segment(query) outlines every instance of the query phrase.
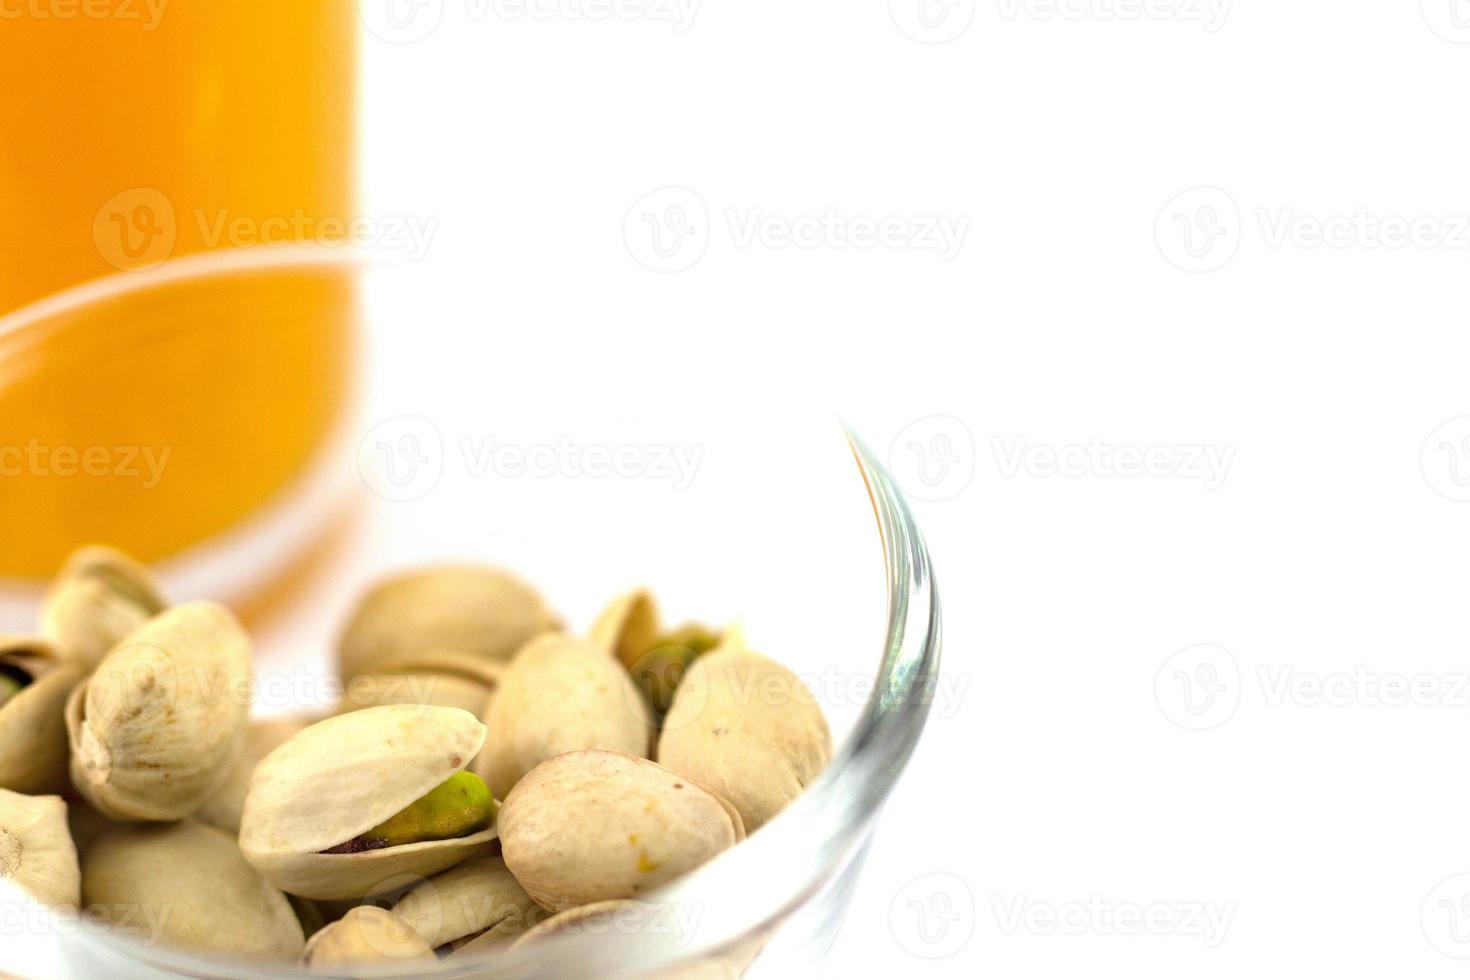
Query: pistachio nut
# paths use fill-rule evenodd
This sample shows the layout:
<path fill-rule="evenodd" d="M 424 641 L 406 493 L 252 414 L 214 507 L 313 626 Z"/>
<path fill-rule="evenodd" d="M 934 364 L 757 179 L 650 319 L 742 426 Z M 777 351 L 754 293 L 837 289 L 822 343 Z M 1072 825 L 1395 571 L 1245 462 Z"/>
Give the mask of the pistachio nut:
<path fill-rule="evenodd" d="M 246 730 L 243 749 L 224 784 L 195 814 L 199 820 L 234 834 L 238 834 L 245 799 L 254 769 L 266 756 L 310 724 L 306 718 L 279 718 L 252 722 Z"/>
<path fill-rule="evenodd" d="M 408 924 L 392 912 L 372 905 L 354 907 L 341 919 L 322 928 L 308 941 L 301 963 L 315 971 L 338 973 L 338 967 L 391 962 L 433 962 L 433 951 Z"/>
<path fill-rule="evenodd" d="M 485 716 L 488 740 L 475 768 L 498 798 L 503 799 L 523 776 L 539 764 L 560 754 L 587 749 L 601 749 L 646 758 L 650 751 L 653 728 L 649 707 L 619 663 L 591 642 L 563 634 L 545 634 L 527 644 L 503 672 L 501 682 Z"/>
<path fill-rule="evenodd" d="M 77 853 L 68 829 L 66 803 L 58 796 L 31 796 L 0 789 L 0 879 L 12 881 L 39 901 L 48 905 L 75 908 L 80 904 L 80 876 Z"/>
<path fill-rule="evenodd" d="M 502 806 L 499 822 L 505 864 L 533 899 L 548 910 L 559 911 L 600 901 L 640 896 L 704 863 L 746 836 L 741 819 L 732 806 L 695 782 L 644 759 L 606 751 L 579 751 L 561 755 L 539 765 L 520 781 Z"/>
<path fill-rule="evenodd" d="M 473 942 L 479 948 L 508 943 L 540 921 L 545 915 L 512 875 L 500 855 L 487 855 L 436 875 L 404 894 L 393 907 L 393 911 L 407 922 L 429 947 L 463 946 Z"/>
<path fill-rule="evenodd" d="M 461 708 L 479 717 L 483 715 L 498 684 L 503 665 L 476 655 L 447 651 L 427 651 L 385 661 L 375 666 L 372 672 L 348 679 L 339 713 L 386 704 L 412 704 Z"/>
<path fill-rule="evenodd" d="M 831 737 L 823 712 L 810 691 L 794 673 L 745 647 L 736 636 L 696 661 L 678 688 L 658 742 L 656 760 L 670 770 L 701 783 L 730 801 L 739 811 L 748 832 L 755 832 L 789 803 L 824 769 L 832 755 Z"/>
<path fill-rule="evenodd" d="M 111 648 L 166 607 L 167 603 L 157 583 L 147 568 L 122 552 L 106 546 L 94 545 L 77 550 L 67 561 L 44 599 L 41 614 L 41 632 L 69 656 L 95 666 Z"/>
<path fill-rule="evenodd" d="M 396 875 L 430 876 L 466 860 L 495 839 L 495 802 L 478 778 L 462 770 L 485 741 L 485 727 L 472 715 L 460 709 L 387 704 L 335 716 L 306 728 L 267 756 L 256 768 L 245 800 L 239 840 L 247 858 L 273 883 L 290 893 L 321 900 L 360 899 L 374 893 L 378 884 Z"/>
<path fill-rule="evenodd" d="M 677 688 L 696 659 L 720 645 L 720 635 L 700 624 L 688 624 L 675 630 L 660 635 L 646 651 L 636 658 L 629 671 L 639 689 L 644 693 L 658 718 L 662 719 L 670 709 Z"/>
<path fill-rule="evenodd" d="M 305 945 L 302 927 L 286 896 L 271 885 L 245 861 L 234 839 L 223 831 L 193 820 L 170 824 L 138 824 L 121 827 L 103 836 L 89 850 L 82 878 L 82 894 L 88 908 L 125 931 L 152 933 L 152 938 L 198 950 L 240 957 L 299 958 Z"/>
<path fill-rule="evenodd" d="M 127 637 L 106 656 L 91 677 L 74 689 L 66 705 L 66 721 L 71 750 L 70 770 L 75 788 L 103 813 L 118 820 L 176 820 L 193 814 L 223 786 L 242 748 L 247 722 L 251 643 L 234 616 L 222 606 L 207 602 L 192 602 L 167 610 Z"/>
<path fill-rule="evenodd" d="M 656 601 L 648 589 L 635 589 L 616 598 L 600 613 L 589 634 L 589 639 L 597 646 L 611 655 L 626 667 L 631 668 L 642 654 L 653 646 L 661 631 L 660 615 Z"/>
<path fill-rule="evenodd" d="M 86 664 L 62 658 L 54 646 L 40 638 L 0 636 L 0 787 L 27 794 L 58 793 L 67 787 L 67 743 L 64 713 L 66 701 L 73 688 L 87 675 Z"/>
<path fill-rule="evenodd" d="M 340 675 L 346 680 L 368 672 L 377 664 L 422 652 L 455 651 L 494 661 L 506 661 L 530 638 L 559 624 L 535 589 L 507 573 L 491 568 L 463 564 L 423 569 L 387 579 L 370 590 L 357 605 L 342 636 L 338 650 Z"/>

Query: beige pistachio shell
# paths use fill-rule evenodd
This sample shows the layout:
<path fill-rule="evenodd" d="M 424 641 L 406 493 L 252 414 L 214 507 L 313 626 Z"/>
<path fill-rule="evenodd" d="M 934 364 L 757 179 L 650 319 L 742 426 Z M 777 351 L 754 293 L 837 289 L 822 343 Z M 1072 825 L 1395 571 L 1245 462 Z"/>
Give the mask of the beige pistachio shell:
<path fill-rule="evenodd" d="M 197 819 L 234 834 L 238 834 L 246 795 L 256 766 L 268 755 L 310 724 L 307 718 L 279 718 L 254 722 L 249 725 L 244 740 L 244 747 L 222 788 L 197 811 Z"/>
<path fill-rule="evenodd" d="M 542 906 L 555 912 L 604 900 L 638 897 L 693 869 L 744 838 L 744 829 L 734 809 L 693 781 L 646 760 L 611 752 L 585 751 L 561 755 L 538 766 L 517 785 L 500 809 L 499 824 L 505 863 L 525 890 Z"/>
<path fill-rule="evenodd" d="M 487 744 L 475 767 L 497 799 L 503 799 L 526 773 L 550 758 L 578 750 L 599 749 L 647 758 L 654 732 L 648 703 L 621 665 L 592 642 L 562 634 L 545 634 L 525 646 L 502 674 L 500 686 L 486 713 Z"/>
<path fill-rule="evenodd" d="M 479 717 L 484 715 L 504 668 L 502 664 L 476 655 L 445 651 L 432 651 L 387 661 L 376 666 L 372 672 L 352 678 L 347 683 L 339 713 L 386 704 L 414 704 L 461 708 Z"/>
<path fill-rule="evenodd" d="M 487 855 L 437 875 L 406 893 L 392 909 L 434 950 L 471 936 L 483 948 L 500 943 L 507 943 L 539 922 L 545 915 L 512 875 L 500 855 Z"/>
<path fill-rule="evenodd" d="M 80 860 L 85 861 L 87 853 L 94 842 L 112 831 L 119 828 L 122 824 L 104 814 L 82 798 L 74 797 L 67 801 L 69 830 Z"/>
<path fill-rule="evenodd" d="M 466 565 L 452 565 L 424 569 L 393 577 L 378 584 L 363 597 L 352 615 L 339 644 L 340 676 L 349 679 L 368 672 L 377 664 L 425 651 L 458 651 L 494 661 L 508 660 L 529 638 L 557 626 L 558 620 L 534 589 L 517 578 L 497 569 Z"/>
<path fill-rule="evenodd" d="M 642 655 L 654 645 L 662 629 L 660 614 L 652 593 L 645 589 L 636 589 L 620 596 L 609 604 L 601 613 L 590 631 L 589 639 L 597 646 L 631 669 Z"/>
<path fill-rule="evenodd" d="M 35 679 L 0 705 L 0 788 L 31 794 L 59 793 L 69 785 L 65 708 L 68 696 L 86 675 L 88 668 L 81 662 L 63 659 L 51 644 L 41 638 L 0 636 L 0 664 L 20 669 Z"/>
<path fill-rule="evenodd" d="M 71 750 L 70 770 L 74 787 L 104 814 L 121 820 L 175 820 L 191 815 L 216 793 L 228 777 L 243 745 L 250 694 L 251 644 L 235 617 L 223 607 L 206 601 L 179 605 L 157 616 L 112 649 L 88 680 L 75 688 L 67 704 L 67 727 Z"/>
<path fill-rule="evenodd" d="M 497 836 L 494 827 L 464 838 L 416 843 L 349 854 L 319 853 L 347 842 L 409 806 L 466 766 L 483 744 L 486 730 L 473 715 L 458 709 L 389 704 L 335 716 L 308 727 L 275 750 L 257 766 L 246 797 L 239 840 L 246 857 L 277 886 L 290 893 L 321 900 L 359 899 L 378 892 L 385 881 L 400 875 L 430 876 L 471 857 Z"/>
<path fill-rule="evenodd" d="M 393 913 L 376 906 L 366 905 L 352 908 L 343 918 L 324 927 L 307 943 L 301 964 L 319 972 L 328 972 L 340 975 L 338 968 L 346 966 L 377 964 L 381 967 L 394 963 L 416 962 L 431 963 L 435 958 L 432 950 L 407 923 Z"/>
<path fill-rule="evenodd" d="M 189 948 L 242 958 L 298 959 L 304 947 L 303 930 L 286 896 L 272 886 L 246 862 L 232 836 L 218 829 L 191 820 L 173 824 L 139 824 L 120 828 L 100 838 L 89 851 L 82 879 L 83 897 L 88 909 L 114 922 L 118 928 Z"/>
<path fill-rule="evenodd" d="M 167 603 L 158 584 L 147 568 L 122 552 L 106 546 L 96 545 L 80 549 L 69 558 L 44 599 L 41 614 L 41 632 L 69 656 L 94 666 L 119 642 L 165 608 Z"/>
<path fill-rule="evenodd" d="M 0 789 L 0 879 L 9 880 L 41 902 L 49 905 L 76 908 L 80 902 L 80 876 L 77 853 L 68 830 L 66 804 L 59 796 L 30 796 Z"/>
<path fill-rule="evenodd" d="M 705 785 L 737 807 L 748 832 L 754 832 L 792 801 L 826 766 L 832 755 L 831 736 L 821 708 L 803 682 L 786 668 L 741 646 L 737 640 L 697 659 L 679 686 L 659 739 L 656 757 L 662 766 Z"/>

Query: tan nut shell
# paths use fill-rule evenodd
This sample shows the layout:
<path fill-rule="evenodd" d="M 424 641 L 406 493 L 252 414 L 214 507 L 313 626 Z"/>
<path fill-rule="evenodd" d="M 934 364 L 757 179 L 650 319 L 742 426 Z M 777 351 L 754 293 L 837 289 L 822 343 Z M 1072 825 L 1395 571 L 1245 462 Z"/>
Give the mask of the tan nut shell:
<path fill-rule="evenodd" d="M 88 667 L 80 662 L 62 659 L 54 647 L 42 639 L 0 636 L 0 662 L 20 666 L 37 675 L 34 681 L 0 705 L 0 787 L 28 794 L 59 793 L 68 786 L 65 705 L 72 690 L 86 675 Z"/>
<path fill-rule="evenodd" d="M 266 757 L 256 768 L 244 806 L 239 842 L 246 856 L 268 879 L 287 892 L 319 900 L 360 899 L 375 893 L 386 880 L 401 875 L 430 876 L 472 856 L 497 836 L 494 827 L 464 838 L 417 843 L 350 854 L 321 854 L 323 850 L 345 843 L 409 806 L 460 770 L 481 748 L 486 730 L 475 717 L 459 709 L 390 704 L 328 718 L 303 730 Z"/>
<path fill-rule="evenodd" d="M 0 879 L 10 880 L 41 902 L 49 905 L 76 908 L 80 902 L 80 876 L 77 853 L 68 829 L 66 804 L 59 796 L 29 796 L 0 789 Z"/>
<path fill-rule="evenodd" d="M 367 672 L 377 664 L 421 652 L 456 651 L 495 661 L 508 660 L 522 644 L 540 632 L 557 627 L 557 619 L 534 589 L 517 578 L 496 569 L 461 564 L 422 569 L 381 581 L 362 598 L 350 619 L 339 643 L 339 672 L 346 680 Z"/>
<path fill-rule="evenodd" d="M 89 679 L 74 690 L 66 706 L 73 785 L 104 814 L 120 820 L 175 820 L 191 815 L 211 797 L 227 779 L 243 745 L 248 713 L 251 645 L 235 617 L 224 607 L 210 602 L 190 602 L 156 616 L 112 650 Z"/>
<path fill-rule="evenodd" d="M 373 672 L 352 678 L 348 681 L 338 713 L 386 704 L 412 704 L 462 708 L 479 717 L 484 715 L 504 668 L 502 664 L 476 655 L 445 651 L 431 651 L 385 661 L 375 666 Z"/>
<path fill-rule="evenodd" d="M 364 905 L 352 909 L 341 919 L 326 926 L 314 935 L 306 945 L 301 964 L 317 971 L 340 975 L 337 968 L 353 965 L 411 961 L 433 962 L 434 952 L 398 915 L 376 906 Z"/>
<path fill-rule="evenodd" d="M 645 589 L 636 589 L 620 596 L 609 604 L 598 617 L 589 634 L 591 641 L 630 669 L 635 666 L 639 658 L 655 644 L 662 630 L 660 614 L 652 593 Z"/>
<path fill-rule="evenodd" d="M 739 645 L 725 645 L 695 661 L 678 688 L 659 741 L 656 759 L 667 768 L 697 781 L 729 800 L 739 811 L 748 832 L 753 833 L 799 795 L 823 770 L 832 756 L 831 736 L 822 710 L 804 683 L 786 668 Z"/>
<path fill-rule="evenodd" d="M 645 758 L 649 755 L 654 731 L 647 701 L 620 664 L 589 641 L 561 634 L 545 634 L 523 647 L 501 677 L 501 682 L 485 716 L 487 732 L 486 747 L 474 769 L 484 779 L 497 799 L 504 799 L 521 778 L 540 763 L 570 751 L 600 749 Z"/>
<path fill-rule="evenodd" d="M 311 723 L 306 718 L 279 718 L 259 721 L 250 724 L 245 735 L 243 751 L 232 768 L 230 775 L 220 790 L 199 809 L 195 816 L 203 822 L 238 835 L 244 803 L 253 773 L 260 761 Z"/>
<path fill-rule="evenodd" d="M 89 910 L 111 918 L 124 930 L 160 929 L 163 941 L 189 948 L 240 957 L 298 958 L 304 947 L 303 930 L 286 896 L 273 887 L 244 860 L 234 839 L 221 830 L 193 821 L 171 824 L 145 824 L 122 827 L 100 838 L 89 850 L 81 888 Z"/>
<path fill-rule="evenodd" d="M 119 642 L 165 608 L 167 603 L 158 584 L 147 568 L 124 553 L 104 545 L 93 545 L 77 550 L 66 562 L 43 601 L 41 613 L 41 632 L 69 656 L 95 666 Z"/>
<path fill-rule="evenodd" d="M 510 941 L 539 922 L 546 914 L 520 886 L 500 855 L 488 855 L 439 874 L 406 893 L 392 909 L 433 949 L 473 936 L 479 948 Z"/>
<path fill-rule="evenodd" d="M 500 810 L 499 824 L 505 862 L 522 886 L 543 907 L 556 911 L 606 900 L 637 897 L 693 869 L 744 838 L 744 830 L 737 812 L 725 802 L 695 783 L 646 760 L 611 752 L 583 751 L 561 755 L 537 767 L 516 786 Z"/>

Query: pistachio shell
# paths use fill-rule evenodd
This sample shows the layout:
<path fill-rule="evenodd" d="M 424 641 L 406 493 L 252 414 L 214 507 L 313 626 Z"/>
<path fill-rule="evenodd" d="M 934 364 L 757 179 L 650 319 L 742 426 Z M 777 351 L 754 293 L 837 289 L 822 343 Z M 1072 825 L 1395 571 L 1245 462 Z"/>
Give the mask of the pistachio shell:
<path fill-rule="evenodd" d="M 653 646 L 661 631 L 659 610 L 651 592 L 645 589 L 636 589 L 622 595 L 611 602 L 601 613 L 590 631 L 589 638 L 594 644 L 611 655 L 628 668 L 632 668 L 640 656 Z"/>
<path fill-rule="evenodd" d="M 314 935 L 306 946 L 302 964 L 316 971 L 339 974 L 336 968 L 353 965 L 392 962 L 433 962 L 433 950 L 398 916 L 376 906 L 366 905 L 353 908 L 341 919 L 326 926 Z"/>
<path fill-rule="evenodd" d="M 221 789 L 200 808 L 196 815 L 197 819 L 234 834 L 238 834 L 246 795 L 255 769 L 261 760 L 311 723 L 306 718 L 284 718 L 253 722 L 247 729 L 242 752 Z"/>
<path fill-rule="evenodd" d="M 486 748 L 475 767 L 497 798 L 503 798 L 527 772 L 546 760 L 571 751 L 599 749 L 647 758 L 653 733 L 649 706 L 619 663 L 589 641 L 561 634 L 545 634 L 523 647 L 502 675 L 501 682 L 485 716 L 487 732 Z"/>
<path fill-rule="evenodd" d="M 556 627 L 558 621 L 535 590 L 517 578 L 495 569 L 462 564 L 422 569 L 385 580 L 369 591 L 355 608 L 339 644 L 339 665 L 341 676 L 348 679 L 367 672 L 377 664 L 421 652 L 458 651 L 494 661 L 508 660 L 522 644 L 540 632 Z"/>
<path fill-rule="evenodd" d="M 659 740 L 656 758 L 664 767 L 705 785 L 737 807 L 748 832 L 754 832 L 793 800 L 827 765 L 833 750 L 828 725 L 814 697 L 798 677 L 780 665 L 739 645 L 738 638 L 696 660 L 679 686 Z"/>
<path fill-rule="evenodd" d="M 223 607 L 206 601 L 179 605 L 157 616 L 113 649 L 87 681 L 74 689 L 66 707 L 73 785 L 103 813 L 120 820 L 175 820 L 191 815 L 216 793 L 228 777 L 243 745 L 248 713 L 251 646 L 235 617 Z"/>
<path fill-rule="evenodd" d="M 646 760 L 611 752 L 583 751 L 558 756 L 538 766 L 515 787 L 501 809 L 499 821 L 505 862 L 522 886 L 543 907 L 557 911 L 605 900 L 637 897 L 691 870 L 745 838 L 739 815 L 726 803 L 694 782 Z"/>
<path fill-rule="evenodd" d="M 64 714 L 67 699 L 73 688 L 86 676 L 87 667 L 80 662 L 63 659 L 52 645 L 41 638 L 0 637 L 0 664 L 22 669 L 35 679 L 0 705 L 0 787 L 23 793 L 59 793 L 68 786 L 67 765 L 67 741 Z"/>
<path fill-rule="evenodd" d="M 273 887 L 244 860 L 234 839 L 221 830 L 191 820 L 175 824 L 147 824 L 122 827 L 100 838 L 89 851 L 81 885 L 87 907 L 125 930 L 157 929 L 163 941 L 203 951 L 243 957 L 298 958 L 304 947 L 303 930 L 286 896 Z"/>
<path fill-rule="evenodd" d="M 536 924 L 544 914 L 512 875 L 500 855 L 488 855 L 439 874 L 406 893 L 392 909 L 433 949 L 470 937 L 482 946 L 508 942 Z"/>
<path fill-rule="evenodd" d="M 106 546 L 96 545 L 80 549 L 69 558 L 43 601 L 41 616 L 41 631 L 70 657 L 95 665 L 119 642 L 165 608 L 167 604 L 158 585 L 147 568 L 122 552 Z"/>
<path fill-rule="evenodd" d="M 76 908 L 80 902 L 80 876 L 77 853 L 68 830 L 66 804 L 59 796 L 29 796 L 0 789 L 0 878 L 11 881 L 40 901 L 49 905 Z"/>
<path fill-rule="evenodd" d="M 372 672 L 352 678 L 348 682 L 339 713 L 386 704 L 414 704 L 461 708 L 479 716 L 483 715 L 498 684 L 504 665 L 475 655 L 446 651 L 432 651 L 389 660 L 377 665 Z"/>
<path fill-rule="evenodd" d="M 347 842 L 405 809 L 453 776 L 480 750 L 486 729 L 468 712 L 450 708 L 391 705 L 369 708 L 330 718 L 304 729 L 269 755 L 257 766 L 246 798 L 241 825 L 241 846 L 251 863 L 283 890 L 317 900 L 359 899 L 375 893 L 386 879 L 405 874 L 429 876 L 471 857 L 497 836 L 494 827 L 463 838 L 416 843 L 346 854 L 320 853 Z"/>

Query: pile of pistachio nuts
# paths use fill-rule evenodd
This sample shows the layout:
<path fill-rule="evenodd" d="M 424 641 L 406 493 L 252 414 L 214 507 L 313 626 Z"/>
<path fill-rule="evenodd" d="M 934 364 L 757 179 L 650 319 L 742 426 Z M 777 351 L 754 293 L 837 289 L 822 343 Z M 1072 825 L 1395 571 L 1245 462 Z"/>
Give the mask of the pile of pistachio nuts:
<path fill-rule="evenodd" d="M 147 568 L 109 547 L 89 546 L 72 556 L 45 597 L 37 636 L 0 637 L 0 874 L 42 902 L 118 932 L 228 958 L 297 963 L 328 973 L 354 963 L 402 968 L 524 943 L 617 912 L 745 839 L 787 806 L 827 766 L 832 750 L 828 726 L 814 697 L 794 673 L 748 648 L 739 629 L 666 628 L 651 594 L 639 589 L 611 602 L 586 635 L 571 634 L 534 589 L 502 570 L 465 565 L 425 568 L 382 581 L 361 598 L 342 632 L 337 655 L 343 701 L 329 716 L 250 721 L 253 681 L 251 640 L 230 610 L 205 600 L 170 605 Z M 702 976 L 737 976 L 741 965 L 724 964 Z"/>

